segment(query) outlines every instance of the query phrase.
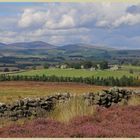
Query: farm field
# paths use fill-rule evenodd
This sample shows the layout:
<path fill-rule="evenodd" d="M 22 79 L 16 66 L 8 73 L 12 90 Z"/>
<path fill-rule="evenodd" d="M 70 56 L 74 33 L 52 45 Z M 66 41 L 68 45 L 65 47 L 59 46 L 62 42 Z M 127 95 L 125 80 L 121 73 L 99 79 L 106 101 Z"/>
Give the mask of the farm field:
<path fill-rule="evenodd" d="M 135 76 L 133 77 L 139 76 L 139 72 L 134 73 L 132 74 L 127 70 L 120 70 L 116 71 L 106 70 L 101 70 L 93 71 L 82 69 L 40 69 L 38 70 L 30 70 L 22 72 L 14 73 L 16 75 L 27 75 L 25 76 L 41 75 L 51 76 L 53 75 L 57 76 L 72 77 L 92 77 L 90 76 L 99 77 L 105 77 L 103 78 L 110 77 L 117 77 L 119 78 L 125 75 L 125 76 L 129 77 L 131 76 Z"/>
<path fill-rule="evenodd" d="M 123 65 L 121 69 L 126 71 L 133 70 L 135 72 L 136 72 L 140 73 L 140 66 L 136 66 L 128 65 Z"/>

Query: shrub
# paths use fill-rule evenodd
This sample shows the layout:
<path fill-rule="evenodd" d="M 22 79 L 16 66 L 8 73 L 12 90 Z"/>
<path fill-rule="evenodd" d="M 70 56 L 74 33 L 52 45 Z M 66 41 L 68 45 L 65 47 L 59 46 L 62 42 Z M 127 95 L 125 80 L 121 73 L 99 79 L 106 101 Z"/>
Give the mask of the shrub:
<path fill-rule="evenodd" d="M 55 110 L 54 110 L 48 115 L 52 118 L 60 121 L 67 122 L 71 119 L 75 117 L 76 116 L 94 115 L 96 111 L 95 106 L 89 106 L 85 104 L 85 102 L 81 96 L 77 96 L 73 97 L 70 101 L 66 102 L 64 103 L 66 104 L 60 103 L 56 106 Z"/>
<path fill-rule="evenodd" d="M 139 138 L 140 136 L 140 122 L 139 124 L 140 116 L 140 105 L 136 106 L 114 106 L 107 109 L 101 107 L 97 108 L 97 111 L 95 115 L 85 116 L 79 117 L 79 116 L 72 119 L 68 122 L 66 123 L 55 120 L 43 118 L 40 118 L 29 121 L 22 125 L 18 125 L 16 124 L 2 128 L 0 130 L 0 137 L 30 137 L 82 137 L 122 137 L 120 138 L 129 137 L 135 137 Z"/>

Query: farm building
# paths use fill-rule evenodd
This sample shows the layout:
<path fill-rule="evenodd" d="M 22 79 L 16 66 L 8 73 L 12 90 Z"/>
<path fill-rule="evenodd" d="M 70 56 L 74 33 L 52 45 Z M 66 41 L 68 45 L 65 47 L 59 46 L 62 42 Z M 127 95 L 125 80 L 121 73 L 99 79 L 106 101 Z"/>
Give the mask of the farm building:
<path fill-rule="evenodd" d="M 114 65 L 110 67 L 110 70 L 116 71 L 117 70 L 120 68 L 118 65 Z"/>
<path fill-rule="evenodd" d="M 67 65 L 65 63 L 63 66 L 62 64 L 60 68 L 62 69 L 66 69 L 67 67 Z"/>

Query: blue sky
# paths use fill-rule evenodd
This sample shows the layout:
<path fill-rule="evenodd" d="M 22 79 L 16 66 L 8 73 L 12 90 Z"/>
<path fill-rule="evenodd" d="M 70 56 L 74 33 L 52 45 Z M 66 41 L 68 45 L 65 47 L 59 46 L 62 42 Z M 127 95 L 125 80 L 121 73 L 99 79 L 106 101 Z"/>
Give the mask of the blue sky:
<path fill-rule="evenodd" d="M 124 3 L 0 3 L 0 42 L 7 43 L 20 42 L 27 41 L 25 42 L 32 41 L 44 41 L 56 45 L 72 44 L 77 43 L 92 44 L 123 49 L 127 48 L 128 49 L 140 49 L 140 4 Z"/>

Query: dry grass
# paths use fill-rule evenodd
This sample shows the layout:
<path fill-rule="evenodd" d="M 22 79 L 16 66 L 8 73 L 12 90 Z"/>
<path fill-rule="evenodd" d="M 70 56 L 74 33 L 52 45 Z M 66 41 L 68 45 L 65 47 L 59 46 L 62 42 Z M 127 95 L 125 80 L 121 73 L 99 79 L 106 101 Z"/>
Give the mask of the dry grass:
<path fill-rule="evenodd" d="M 136 95 L 133 95 L 128 101 L 128 105 L 130 105 L 135 106 L 140 105 L 140 96 Z"/>
<path fill-rule="evenodd" d="M 37 82 L 25 81 L 27 82 L 21 81 L 11 81 L 7 82 L 0 82 L 0 102 L 2 102 L 7 103 L 12 102 L 21 98 L 29 97 L 33 98 L 35 97 L 46 96 L 50 94 L 54 94 L 59 92 L 62 93 L 67 92 L 71 93 L 80 94 L 91 92 L 96 92 L 104 89 L 108 89 L 111 87 L 103 86 L 99 86 L 83 84 L 71 83 L 59 83 Z M 128 89 L 135 89 L 140 90 L 140 87 L 128 87 Z"/>
<path fill-rule="evenodd" d="M 19 120 L 15 121 L 11 121 L 10 119 L 6 118 L 0 118 L 0 128 L 2 128 L 6 126 L 15 125 L 24 125 L 26 123 L 30 122 L 30 121 L 35 119 L 35 117 L 31 117 L 27 118 L 20 118 Z"/>
<path fill-rule="evenodd" d="M 120 106 L 136 106 L 140 105 L 140 96 L 138 95 L 133 95 L 129 98 L 131 99 L 128 99 L 128 102 L 126 99 L 122 99 L 122 101 L 118 103 Z"/>
<path fill-rule="evenodd" d="M 19 81 L 17 82 L 0 82 L 0 102 L 2 102 L 7 103 L 12 102 L 21 98 L 25 98 L 29 97 L 30 98 L 47 96 L 48 95 L 58 93 L 62 93 L 66 92 L 80 94 L 85 93 L 93 91 L 94 92 L 104 89 L 108 89 L 110 87 L 100 86 L 88 85 L 84 84 L 68 83 L 56 83 L 38 82 L 29 82 Z"/>
<path fill-rule="evenodd" d="M 47 118 L 48 118 L 62 122 L 70 122 L 68 121 L 76 117 L 81 116 L 79 117 L 84 116 L 90 116 L 95 115 L 96 111 L 96 106 L 90 106 L 86 105 L 84 99 L 80 96 L 74 96 L 72 99 L 64 103 L 65 102 L 59 103 L 57 103 L 55 109 L 48 113 L 47 111 L 43 116 L 40 117 Z M 3 126 L 15 125 L 13 124 L 23 125 L 29 121 L 35 119 L 35 117 L 31 117 L 27 118 L 22 118 L 16 121 L 16 123 L 14 120 L 14 122 L 9 119 L 1 118 L 0 121 L 0 128 L 5 127 Z"/>
<path fill-rule="evenodd" d="M 56 107 L 54 111 L 52 111 L 49 115 L 50 118 L 53 119 L 63 122 L 67 122 L 73 118 L 74 118 L 78 116 L 82 116 L 93 115 L 96 113 L 96 107 L 94 106 L 90 106 L 86 105 L 84 100 L 80 96 L 76 96 L 69 101 L 65 103 L 59 103 Z"/>

